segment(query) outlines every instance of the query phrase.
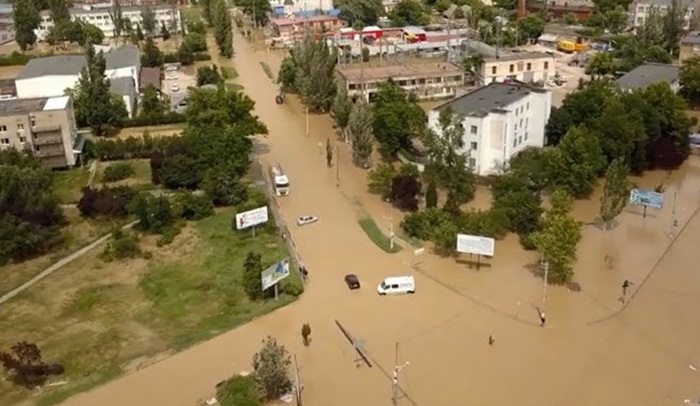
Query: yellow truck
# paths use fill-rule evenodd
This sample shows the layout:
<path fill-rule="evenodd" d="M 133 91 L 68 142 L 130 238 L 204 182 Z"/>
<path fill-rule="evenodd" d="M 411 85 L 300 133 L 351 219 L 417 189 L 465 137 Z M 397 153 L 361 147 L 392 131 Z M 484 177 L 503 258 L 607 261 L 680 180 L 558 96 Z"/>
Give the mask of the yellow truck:
<path fill-rule="evenodd" d="M 588 45 L 584 43 L 580 38 L 575 42 L 566 40 L 562 40 L 557 43 L 557 50 L 568 53 L 578 52 L 582 52 L 588 50 Z"/>

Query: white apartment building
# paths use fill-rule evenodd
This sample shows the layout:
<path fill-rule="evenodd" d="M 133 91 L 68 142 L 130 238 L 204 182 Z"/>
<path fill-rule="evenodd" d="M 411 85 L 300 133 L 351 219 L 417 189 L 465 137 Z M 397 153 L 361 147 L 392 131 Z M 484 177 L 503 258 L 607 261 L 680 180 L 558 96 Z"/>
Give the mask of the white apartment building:
<path fill-rule="evenodd" d="M 545 126 L 550 116 L 551 104 L 551 91 L 540 88 L 536 88 L 521 84 L 506 84 L 494 82 L 443 104 L 428 113 L 428 126 L 440 135 L 439 112 L 448 107 L 463 118 L 461 125 L 463 129 L 464 153 L 469 155 L 468 164 L 478 176 L 485 176 L 494 174 L 508 162 L 510 158 L 528 147 L 542 148 L 545 143 Z"/>
<path fill-rule="evenodd" d="M 270 4 L 273 14 L 280 16 L 290 16 L 302 13 L 304 14 L 318 12 L 327 12 L 333 9 L 333 0 L 270 0 Z"/>
<path fill-rule="evenodd" d="M 106 38 L 110 38 L 114 36 L 114 25 L 110 15 L 112 8 L 111 3 L 100 3 L 102 4 L 85 5 L 81 7 L 70 9 L 71 19 L 75 21 L 82 21 L 96 26 L 104 32 Z M 160 4 L 151 6 L 155 14 L 158 33 L 163 22 L 170 32 L 178 33 L 181 31 L 181 12 L 176 8 L 167 4 Z M 43 41 L 46 37 L 50 29 L 54 24 L 53 20 L 48 10 L 45 10 L 40 13 L 41 20 L 39 26 L 35 31 L 39 41 Z M 139 7 L 122 7 L 122 17 L 129 20 L 134 28 L 142 22 L 141 13 L 143 8 Z"/>
<path fill-rule="evenodd" d="M 534 82 L 545 82 L 549 79 L 554 77 L 556 73 L 555 63 L 553 55 L 542 52 L 507 52 L 499 55 L 486 57 L 476 76 L 477 81 L 480 85 L 484 85 L 495 82 L 504 82 L 508 80 L 516 80 L 527 83 Z"/>
<path fill-rule="evenodd" d="M 655 10 L 659 13 L 664 14 L 671 6 L 674 0 L 635 0 L 628 6 L 628 16 L 630 25 L 636 28 L 644 25 L 649 15 Z M 683 10 L 684 19 L 685 23 L 683 28 L 687 30 L 690 26 L 695 14 L 695 0 L 681 0 L 681 6 Z"/>

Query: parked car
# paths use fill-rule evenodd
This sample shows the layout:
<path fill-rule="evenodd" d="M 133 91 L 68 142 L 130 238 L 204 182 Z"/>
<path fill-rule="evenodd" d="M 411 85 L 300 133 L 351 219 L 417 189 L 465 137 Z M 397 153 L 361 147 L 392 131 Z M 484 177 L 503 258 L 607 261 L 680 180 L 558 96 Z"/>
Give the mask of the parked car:
<path fill-rule="evenodd" d="M 171 91 L 174 92 L 179 92 L 180 90 L 180 88 L 179 84 L 176 83 L 171 85 Z"/>
<path fill-rule="evenodd" d="M 359 278 L 354 274 L 346 274 L 344 278 L 345 282 L 350 290 L 360 289 L 361 285 L 360 284 Z"/>
<path fill-rule="evenodd" d="M 405 293 L 412 294 L 415 292 L 415 282 L 413 276 L 398 276 L 396 277 L 389 277 L 385 279 L 378 285 L 377 289 L 378 295 L 397 294 L 401 294 Z"/>
<path fill-rule="evenodd" d="M 314 223 L 318 221 L 319 219 L 318 217 L 310 215 L 303 215 L 305 216 L 300 216 L 297 220 L 297 224 L 298 226 L 302 226 Z"/>

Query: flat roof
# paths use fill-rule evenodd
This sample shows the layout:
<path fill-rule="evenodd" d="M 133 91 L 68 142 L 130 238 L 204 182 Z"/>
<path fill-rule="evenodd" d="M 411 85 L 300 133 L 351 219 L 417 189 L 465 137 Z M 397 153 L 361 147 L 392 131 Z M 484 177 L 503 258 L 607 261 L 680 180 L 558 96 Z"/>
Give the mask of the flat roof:
<path fill-rule="evenodd" d="M 696 32 L 681 38 L 680 42 L 682 43 L 680 44 L 687 44 L 696 45 L 700 44 L 700 33 Z"/>
<path fill-rule="evenodd" d="M 82 7 L 73 7 L 69 9 L 70 15 L 84 15 L 104 13 L 109 13 L 112 7 L 110 3 L 104 3 L 100 4 L 96 4 L 90 5 L 90 9 L 86 9 Z M 149 4 L 148 6 L 155 11 L 169 10 L 174 8 L 167 4 Z M 142 12 L 142 7 L 138 6 L 122 6 L 122 12 Z M 49 10 L 44 10 L 40 12 L 40 16 L 49 16 L 51 15 Z"/>
<path fill-rule="evenodd" d="M 517 52 L 509 51 L 501 54 L 497 57 L 493 56 L 484 58 L 484 62 L 514 61 L 544 59 L 554 59 L 554 56 L 545 52 Z"/>
<path fill-rule="evenodd" d="M 678 81 L 679 77 L 679 71 L 680 67 L 676 65 L 657 63 L 645 63 L 630 71 L 617 79 L 617 83 L 620 88 L 626 90 L 643 89 L 654 83 L 665 82 L 672 83 Z"/>
<path fill-rule="evenodd" d="M 54 75 L 58 76 L 75 75 L 79 74 L 86 63 L 86 59 L 84 55 L 57 55 L 30 59 L 28 63 L 23 67 L 17 79 L 24 79 Z M 137 47 L 130 45 L 124 45 L 118 48 L 110 50 L 109 52 L 103 53 L 107 70 L 129 67 L 135 67 L 141 58 Z"/>
<path fill-rule="evenodd" d="M 65 109 L 69 103 L 70 97 L 68 96 L 61 96 L 57 97 L 52 97 L 47 100 L 43 108 L 44 111 L 61 110 Z"/>
<path fill-rule="evenodd" d="M 532 93 L 544 93 L 548 90 L 533 87 L 523 84 L 504 83 L 494 82 L 438 106 L 433 110 L 440 111 L 446 108 L 451 107 L 456 114 L 467 116 L 484 116 L 491 111 L 504 109 Z"/>
<path fill-rule="evenodd" d="M 28 114 L 32 112 L 37 112 L 43 110 L 48 98 L 34 98 L 32 99 L 17 99 L 0 101 L 0 116 L 11 116 L 24 114 Z"/>
<path fill-rule="evenodd" d="M 463 70 L 459 67 L 450 63 L 424 63 L 426 64 L 406 65 L 398 65 L 369 68 L 355 68 L 344 70 L 338 69 L 339 74 L 349 82 L 355 82 L 362 79 L 367 80 L 380 80 L 392 78 L 397 79 L 426 77 L 435 75 L 444 76 L 463 74 Z"/>
<path fill-rule="evenodd" d="M 301 24 L 317 22 L 337 21 L 341 19 L 335 16 L 325 15 L 321 15 L 317 16 L 297 18 L 275 18 L 271 19 L 273 24 L 279 26 L 285 26 Z"/>

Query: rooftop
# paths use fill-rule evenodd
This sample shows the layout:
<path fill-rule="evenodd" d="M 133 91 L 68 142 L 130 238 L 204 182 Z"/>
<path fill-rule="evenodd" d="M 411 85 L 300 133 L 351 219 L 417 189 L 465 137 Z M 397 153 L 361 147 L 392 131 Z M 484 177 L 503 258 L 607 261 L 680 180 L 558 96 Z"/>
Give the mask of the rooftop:
<path fill-rule="evenodd" d="M 140 84 L 143 89 L 146 89 L 149 85 L 153 86 L 157 90 L 161 90 L 161 73 L 160 68 L 142 68 L 140 74 Z"/>
<path fill-rule="evenodd" d="M 618 79 L 617 83 L 621 89 L 628 90 L 643 89 L 654 83 L 662 82 L 666 82 L 670 83 L 675 82 L 679 79 L 679 66 L 659 63 L 645 63 L 627 73 Z"/>
<path fill-rule="evenodd" d="M 459 75 L 463 74 L 463 70 L 459 67 L 450 63 L 424 63 L 426 64 L 408 65 L 398 65 L 369 68 L 355 68 L 344 70 L 338 70 L 339 74 L 348 81 L 352 82 L 356 82 L 360 80 L 386 80 L 390 78 L 397 80 L 402 79 L 417 78 L 433 76 L 440 76 Z"/>
<path fill-rule="evenodd" d="M 337 21 L 340 19 L 336 16 L 324 15 L 319 15 L 306 18 L 295 18 L 297 17 L 289 18 L 272 18 L 272 24 L 278 26 L 285 26 L 303 24 L 307 23 L 322 22 L 326 22 Z"/>
<path fill-rule="evenodd" d="M 51 75 L 62 76 L 79 74 L 86 63 L 85 55 L 58 55 L 32 59 L 27 63 L 16 79 L 25 79 Z M 134 46 L 123 46 L 104 54 L 106 65 L 106 69 L 115 69 L 133 66 L 137 66 L 140 59 L 138 48 Z"/>
<path fill-rule="evenodd" d="M 484 58 L 484 62 L 509 61 L 529 60 L 542 59 L 553 59 L 554 56 L 545 52 L 516 52 L 511 51 L 507 52 L 499 53 L 498 57 L 494 56 L 489 56 Z"/>
<path fill-rule="evenodd" d="M 88 7 L 75 7 L 68 9 L 71 15 L 105 14 L 110 12 L 111 6 L 108 2 L 103 4 L 94 4 Z M 130 13 L 141 12 L 142 7 L 136 6 L 122 6 L 122 13 Z M 172 6 L 165 4 L 155 4 L 150 6 L 154 11 L 171 10 Z M 44 10 L 40 12 L 40 16 L 50 16 L 50 10 Z"/>
<path fill-rule="evenodd" d="M 501 110 L 532 93 L 540 93 L 547 92 L 547 90 L 532 87 L 522 84 L 507 84 L 495 82 L 437 106 L 434 110 L 440 111 L 445 108 L 451 107 L 455 113 L 467 116 L 483 116 L 494 110 Z"/>
<path fill-rule="evenodd" d="M 36 98 L 32 99 L 17 99 L 0 101 L 0 116 L 4 116 L 25 115 L 34 112 L 42 111 L 47 103 L 48 98 Z"/>
<path fill-rule="evenodd" d="M 122 77 L 118 78 L 110 79 L 110 88 L 111 92 L 123 96 L 129 96 L 134 94 L 135 86 L 134 81 L 132 77 Z"/>
<path fill-rule="evenodd" d="M 57 97 L 52 97 L 47 100 L 43 107 L 43 111 L 51 111 L 62 110 L 66 109 L 70 100 L 70 96 L 61 96 Z"/>
<path fill-rule="evenodd" d="M 681 44 L 696 45 L 700 45 L 700 32 L 694 32 L 680 39 Z"/>

